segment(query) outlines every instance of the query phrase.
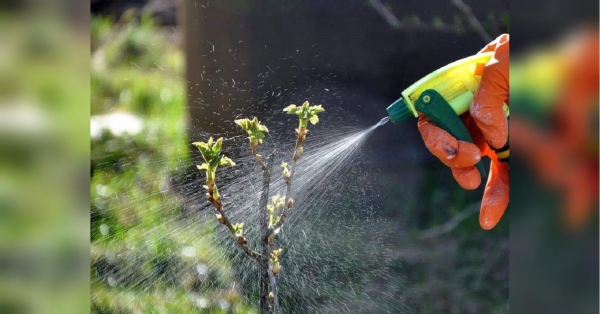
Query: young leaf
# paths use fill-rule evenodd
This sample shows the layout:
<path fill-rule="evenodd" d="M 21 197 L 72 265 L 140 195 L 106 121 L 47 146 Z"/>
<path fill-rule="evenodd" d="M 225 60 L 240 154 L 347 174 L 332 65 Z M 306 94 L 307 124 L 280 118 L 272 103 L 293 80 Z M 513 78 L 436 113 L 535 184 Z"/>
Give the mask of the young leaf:
<path fill-rule="evenodd" d="M 228 157 L 222 156 L 220 160 L 219 166 L 234 166 L 236 165 L 234 161 Z"/>
<path fill-rule="evenodd" d="M 219 166 L 235 166 L 235 163 L 230 158 L 220 155 L 222 147 L 223 138 L 219 138 L 215 142 L 211 136 L 207 142 L 194 142 L 193 145 L 197 147 L 200 151 L 205 162 L 201 165 L 196 167 L 200 170 L 206 170 L 208 175 L 212 178 L 214 178 L 214 174 Z"/>
<path fill-rule="evenodd" d="M 309 110 L 312 114 L 316 114 L 321 113 L 325 111 L 323 107 L 322 109 L 322 105 L 317 105 L 315 106 L 311 106 L 310 105 Z M 307 104 L 308 106 L 308 101 Z"/>
<path fill-rule="evenodd" d="M 283 111 L 288 113 L 289 114 L 296 114 L 297 106 L 293 104 L 283 109 Z"/>
<path fill-rule="evenodd" d="M 324 112 L 324 110 L 321 105 L 314 106 L 310 106 L 309 102 L 305 101 L 299 108 L 295 105 L 291 105 L 285 108 L 283 111 L 289 114 L 294 114 L 298 116 L 300 121 L 300 128 L 306 128 L 309 120 L 313 125 L 318 123 L 319 121 L 317 114 Z"/>
<path fill-rule="evenodd" d="M 274 224 L 275 216 L 271 213 L 269 216 L 269 227 L 272 227 Z"/>
<path fill-rule="evenodd" d="M 270 261 L 273 263 L 278 264 L 279 261 L 278 258 L 282 251 L 282 249 L 280 248 L 278 249 L 273 250 L 271 254 L 270 255 Z"/>
<path fill-rule="evenodd" d="M 235 225 L 233 225 L 235 233 L 236 233 L 236 237 L 240 238 L 244 237 L 244 233 L 243 229 L 244 223 L 239 223 Z"/>
<path fill-rule="evenodd" d="M 216 142 L 214 146 L 213 147 L 213 154 L 216 155 L 220 154 L 222 147 L 223 138 L 219 138 Z"/>
<path fill-rule="evenodd" d="M 282 267 L 280 266 L 279 262 L 275 262 L 277 263 L 273 263 L 272 268 L 271 266 L 272 270 L 274 276 L 277 277 L 279 273 L 280 272 Z"/>
<path fill-rule="evenodd" d="M 234 122 L 243 129 L 243 130 L 248 131 L 250 127 L 250 120 L 246 119 L 237 119 L 239 120 L 235 120 Z"/>
<path fill-rule="evenodd" d="M 216 185 L 214 185 L 213 190 L 213 195 L 212 195 L 214 199 L 218 201 L 220 199 L 220 195 L 218 191 L 218 189 Z"/>
<path fill-rule="evenodd" d="M 199 150 L 204 160 L 206 161 L 210 160 L 210 151 L 207 143 L 203 142 L 194 142 L 193 145 L 196 146 Z"/>
<path fill-rule="evenodd" d="M 251 143 L 262 143 L 265 136 L 264 133 L 268 133 L 269 131 L 267 127 L 263 125 L 259 122 L 257 117 L 255 117 L 251 120 L 246 118 L 242 119 L 235 120 L 235 123 L 248 133 L 249 137 L 248 137 Z"/>

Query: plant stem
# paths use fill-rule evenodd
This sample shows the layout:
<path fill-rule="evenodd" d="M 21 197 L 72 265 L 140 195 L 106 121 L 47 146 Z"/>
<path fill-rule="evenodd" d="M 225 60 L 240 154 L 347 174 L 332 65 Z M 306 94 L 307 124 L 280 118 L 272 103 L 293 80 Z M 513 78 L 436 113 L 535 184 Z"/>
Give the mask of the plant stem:
<path fill-rule="evenodd" d="M 260 274 L 259 304 L 260 312 L 263 313 L 269 313 L 269 301 L 268 297 L 269 293 L 269 245 L 268 241 L 269 233 L 267 207 L 269 195 L 269 191 L 273 161 L 273 160 L 277 152 L 275 149 L 269 156 L 266 165 L 258 160 L 257 161 L 263 170 L 263 179 L 262 190 L 259 204 L 260 220 L 260 241 L 261 247 Z"/>
<path fill-rule="evenodd" d="M 300 158 L 295 158 L 298 148 L 302 147 L 303 141 L 304 143 L 306 133 L 303 134 L 298 134 L 294 150 L 294 154 L 292 158 L 292 163 L 290 172 L 290 176 L 286 182 L 286 191 L 284 208 L 276 224 L 272 229 L 274 233 L 275 232 L 282 227 L 287 214 L 291 209 L 292 206 L 287 206 L 290 200 L 291 192 L 291 184 L 295 171 L 296 161 Z M 306 131 L 306 129 L 303 130 Z"/>
<path fill-rule="evenodd" d="M 455 33 L 456 31 L 456 26 L 449 23 L 444 23 L 440 21 L 439 24 L 435 23 L 420 22 L 416 24 L 415 23 L 405 19 L 401 20 L 387 7 L 383 4 L 381 0 L 368 0 L 369 5 L 378 13 L 383 17 L 387 24 L 396 30 L 420 30 L 439 31 Z M 469 6 L 462 0 L 451 0 L 454 6 L 456 6 L 467 19 L 471 28 L 476 32 L 485 43 L 492 41 L 492 37 L 487 33 L 482 24 L 472 11 L 470 6 Z M 493 30 L 498 30 L 494 26 Z"/>
<path fill-rule="evenodd" d="M 472 27 L 478 34 L 485 43 L 488 43 L 492 41 L 492 38 L 487 32 L 472 11 L 470 6 L 469 6 L 462 0 L 452 0 L 452 3 L 465 15 Z"/>
<path fill-rule="evenodd" d="M 296 162 L 300 157 L 296 158 L 296 154 L 297 150 L 301 147 L 305 139 L 306 131 L 305 127 L 304 129 L 300 127 L 297 131 L 297 137 L 296 144 L 294 150 L 294 154 L 292 158 L 292 163 L 289 177 L 286 182 L 286 191 L 284 207 L 281 213 L 277 222 L 269 231 L 273 238 L 272 248 L 275 248 L 274 244 L 275 242 L 274 238 L 280 228 L 283 226 L 286 215 L 291 209 L 293 207 L 288 205 L 290 200 L 291 192 L 291 181 L 293 177 L 295 170 Z M 274 298 L 274 313 L 279 314 L 280 310 L 278 300 L 277 278 L 269 270 L 269 274 L 271 278 L 271 286 Z"/>
<path fill-rule="evenodd" d="M 368 0 L 369 4 L 382 16 L 391 27 L 396 29 L 400 29 L 402 24 L 400 20 L 379 0 Z"/>
<path fill-rule="evenodd" d="M 286 184 L 286 192 L 284 208 L 276 224 L 273 228 L 273 230 L 276 230 L 282 227 L 287 214 L 291 209 L 291 207 L 288 207 L 288 203 L 290 199 L 291 193 L 291 181 L 295 172 L 296 160 L 293 160 L 290 172 L 290 176 Z"/>
<path fill-rule="evenodd" d="M 222 199 L 216 200 L 212 197 L 210 197 L 209 200 L 221 216 L 223 221 L 222 224 L 226 226 L 231 232 L 235 238 L 235 231 L 230 221 L 225 214 L 223 208 L 223 204 Z M 262 256 L 248 247 L 247 243 L 240 242 L 236 240 L 238 244 L 244 251 L 248 256 L 256 260 L 260 263 L 262 259 Z"/>
<path fill-rule="evenodd" d="M 274 314 L 278 314 L 281 313 L 280 310 L 278 300 L 278 299 L 277 278 L 274 276 L 271 270 L 269 270 L 269 275 L 271 282 L 271 289 L 273 293 L 274 297 L 273 303 L 274 305 Z"/>

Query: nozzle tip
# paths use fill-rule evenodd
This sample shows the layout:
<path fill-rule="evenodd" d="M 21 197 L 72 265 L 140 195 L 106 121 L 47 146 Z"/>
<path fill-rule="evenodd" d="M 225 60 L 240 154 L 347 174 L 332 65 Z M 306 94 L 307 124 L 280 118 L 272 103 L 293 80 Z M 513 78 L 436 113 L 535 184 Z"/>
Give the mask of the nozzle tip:
<path fill-rule="evenodd" d="M 410 118 L 414 118 L 414 116 L 405 103 L 403 98 L 399 98 L 399 99 L 392 103 L 387 109 L 387 111 L 391 121 L 395 124 L 406 120 Z"/>

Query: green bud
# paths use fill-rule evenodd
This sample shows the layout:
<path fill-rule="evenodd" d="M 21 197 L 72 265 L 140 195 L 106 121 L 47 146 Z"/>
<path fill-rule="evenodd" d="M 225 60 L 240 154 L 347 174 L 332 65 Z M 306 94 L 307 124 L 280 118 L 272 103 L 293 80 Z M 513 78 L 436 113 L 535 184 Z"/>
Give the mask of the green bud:
<path fill-rule="evenodd" d="M 256 117 L 251 120 L 246 118 L 242 119 L 235 120 L 235 123 L 239 126 L 245 131 L 246 131 L 249 136 L 248 138 L 251 144 L 252 149 L 255 154 L 257 144 L 262 144 L 265 135 L 263 134 L 269 132 L 268 128 L 260 123 Z"/>

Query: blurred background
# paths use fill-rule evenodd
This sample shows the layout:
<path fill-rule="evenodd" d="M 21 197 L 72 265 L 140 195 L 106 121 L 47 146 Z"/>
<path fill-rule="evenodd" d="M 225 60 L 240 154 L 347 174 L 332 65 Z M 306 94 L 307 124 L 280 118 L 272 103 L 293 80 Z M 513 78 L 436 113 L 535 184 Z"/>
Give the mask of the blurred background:
<path fill-rule="evenodd" d="M 581 1 L 576 7 L 565 1 L 557 1 L 534 16 L 528 13 L 542 5 L 537 1 L 525 1 L 511 6 L 511 27 L 515 32 L 511 39 L 511 57 L 510 80 L 512 113 L 510 129 L 511 152 L 510 279 L 511 312 L 522 313 L 540 312 L 549 313 L 597 313 L 599 309 L 598 270 L 599 243 L 598 228 L 598 125 L 599 113 L 598 80 L 599 58 L 598 1 Z"/>
<path fill-rule="evenodd" d="M 257 115 L 269 128 L 273 136 L 292 142 L 293 121 L 275 112 L 292 103 L 322 104 L 326 109 L 314 131 L 314 141 L 340 140 L 342 129 L 360 130 L 370 127 L 386 115 L 385 107 L 398 98 L 401 91 L 428 73 L 451 62 L 474 54 L 508 29 L 508 1 L 441 1 L 426 6 L 420 1 L 102 1 L 92 1 L 91 42 L 92 215 L 91 306 L 93 313 L 149 311 L 154 309 L 164 313 L 205 312 L 245 312 L 257 307 L 256 273 L 225 233 L 222 240 L 211 209 L 200 196 L 202 177 L 195 174 L 198 157 L 189 144 L 218 134 L 233 139 L 226 146 L 239 145 L 230 155 L 235 161 L 247 154 L 245 141 L 234 141 L 241 136 L 231 121 L 241 115 Z M 478 209 L 483 187 L 471 192 L 460 189 L 449 170 L 426 150 L 414 122 L 399 125 L 388 124 L 376 130 L 362 145 L 352 166 L 340 170 L 334 182 L 321 182 L 338 201 L 328 204 L 325 215 L 316 209 L 289 224 L 290 234 L 280 245 L 290 253 L 282 259 L 281 303 L 286 313 L 326 312 L 377 313 L 485 313 L 508 311 L 508 235 L 507 218 L 493 230 L 485 233 L 478 225 Z M 181 254 L 185 249 L 196 251 L 193 259 Z M 315 259 L 302 258 L 309 252 L 318 252 Z"/>
<path fill-rule="evenodd" d="M 77 3 L 70 3 L 67 10 L 53 1 L 7 1 L 0 6 L 0 118 L 0 242 L 0 311 L 6 313 L 80 313 L 89 307 L 87 285 L 89 274 L 89 189 L 89 115 L 89 18 L 79 12 L 87 12 L 87 7 Z"/>

